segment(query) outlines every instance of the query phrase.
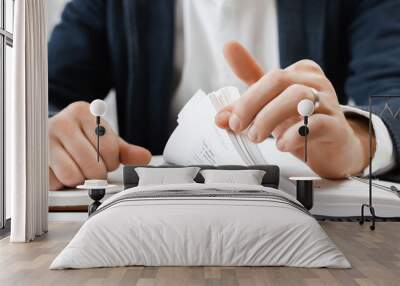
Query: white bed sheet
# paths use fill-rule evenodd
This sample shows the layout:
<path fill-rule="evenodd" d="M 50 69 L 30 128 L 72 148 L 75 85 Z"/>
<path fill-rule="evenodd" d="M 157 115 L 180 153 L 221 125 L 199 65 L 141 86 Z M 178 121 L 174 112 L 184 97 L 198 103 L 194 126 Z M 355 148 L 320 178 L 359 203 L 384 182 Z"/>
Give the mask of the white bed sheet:
<path fill-rule="evenodd" d="M 329 238 L 314 218 L 297 209 L 285 204 L 256 199 L 206 198 L 156 199 L 125 201 L 105 209 L 88 220 L 69 244 L 53 262 L 50 269 L 126 266 L 130 265 L 163 266 L 215 265 L 224 266 L 281 266 L 349 268 L 350 264 Z M 204 188 L 204 184 L 186 184 L 177 186 L 137 187 L 115 195 L 104 202 L 103 206 L 130 192 L 176 189 L 183 190 L 199 190 Z M 244 189 L 256 189 L 263 190 L 286 196 L 281 191 L 259 186 L 225 186 L 225 189 L 233 190 Z M 220 188 L 220 183 L 206 186 Z M 287 198 L 294 199 L 286 194 Z"/>

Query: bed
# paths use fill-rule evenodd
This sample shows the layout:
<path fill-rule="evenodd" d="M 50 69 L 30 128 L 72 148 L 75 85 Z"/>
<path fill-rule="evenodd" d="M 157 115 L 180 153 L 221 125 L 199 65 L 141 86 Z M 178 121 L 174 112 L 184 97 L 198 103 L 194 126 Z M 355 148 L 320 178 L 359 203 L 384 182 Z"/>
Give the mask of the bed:
<path fill-rule="evenodd" d="M 69 244 L 56 258 L 50 266 L 51 269 L 106 267 L 113 267 L 134 265 L 159 266 L 277 266 L 349 268 L 350 264 L 343 254 L 330 239 L 315 219 L 294 197 L 279 190 L 279 169 L 275 166 L 254 166 L 250 167 L 230 166 L 220 166 L 219 169 L 242 169 L 257 168 L 265 171 L 261 185 L 214 184 L 204 183 L 201 174 L 197 175 L 194 183 L 144 186 L 138 186 L 139 178 L 135 167 L 125 167 L 124 174 L 125 190 L 105 200 L 95 213 L 89 218 Z M 214 168 L 209 166 L 200 166 L 201 169 Z"/>

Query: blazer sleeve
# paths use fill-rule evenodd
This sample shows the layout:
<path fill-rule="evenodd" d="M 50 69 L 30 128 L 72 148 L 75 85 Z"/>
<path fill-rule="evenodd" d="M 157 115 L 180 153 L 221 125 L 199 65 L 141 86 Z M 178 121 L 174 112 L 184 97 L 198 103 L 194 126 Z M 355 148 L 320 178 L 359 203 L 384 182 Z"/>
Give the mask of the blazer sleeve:
<path fill-rule="evenodd" d="M 105 98 L 112 85 L 109 52 L 107 46 L 105 1 L 101 0 L 72 0 L 65 8 L 62 14 L 61 21 L 55 28 L 52 34 L 48 45 L 49 97 L 49 112 L 50 116 L 73 102 L 81 100 L 86 101 L 91 101 L 97 98 Z"/>
<path fill-rule="evenodd" d="M 358 106 L 368 105 L 370 95 L 375 95 L 385 96 L 390 95 L 400 95 L 400 1 L 396 0 L 360 0 L 354 13 L 351 25 L 349 25 L 349 49 L 350 59 L 348 67 L 348 75 L 345 87 L 345 91 L 348 97 L 352 98 Z M 392 139 L 395 154 L 396 168 L 400 167 L 400 98 L 387 100 L 387 106 L 384 99 L 372 99 L 373 112 L 382 118 L 387 128 Z"/>

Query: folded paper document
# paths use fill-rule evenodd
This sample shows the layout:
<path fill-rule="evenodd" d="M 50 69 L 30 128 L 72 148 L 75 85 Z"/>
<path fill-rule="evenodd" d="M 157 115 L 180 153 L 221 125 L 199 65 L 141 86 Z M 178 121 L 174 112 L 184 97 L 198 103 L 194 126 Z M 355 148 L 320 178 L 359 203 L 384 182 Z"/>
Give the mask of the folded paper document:
<path fill-rule="evenodd" d="M 223 107 L 233 102 L 240 96 L 236 87 L 226 87 L 214 92 L 207 94 L 200 89 L 183 108 L 178 115 L 178 126 L 171 136 L 164 150 L 164 158 L 166 162 L 185 165 L 196 164 L 221 165 L 226 164 L 248 165 L 263 164 L 267 163 L 258 145 L 253 143 L 248 139 L 246 130 L 241 134 L 237 134 L 220 128 L 215 125 L 214 120 L 216 113 Z"/>

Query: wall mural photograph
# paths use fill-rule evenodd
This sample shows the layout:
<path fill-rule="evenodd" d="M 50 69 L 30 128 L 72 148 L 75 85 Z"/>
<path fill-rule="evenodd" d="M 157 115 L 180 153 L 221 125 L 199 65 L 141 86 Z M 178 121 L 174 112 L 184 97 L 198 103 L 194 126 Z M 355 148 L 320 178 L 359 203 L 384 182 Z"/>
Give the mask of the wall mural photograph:
<path fill-rule="evenodd" d="M 391 0 L 202 0 L 0 0 L 0 285 L 208 285 L 397 285 L 400 268 L 400 107 L 400 2 Z"/>

